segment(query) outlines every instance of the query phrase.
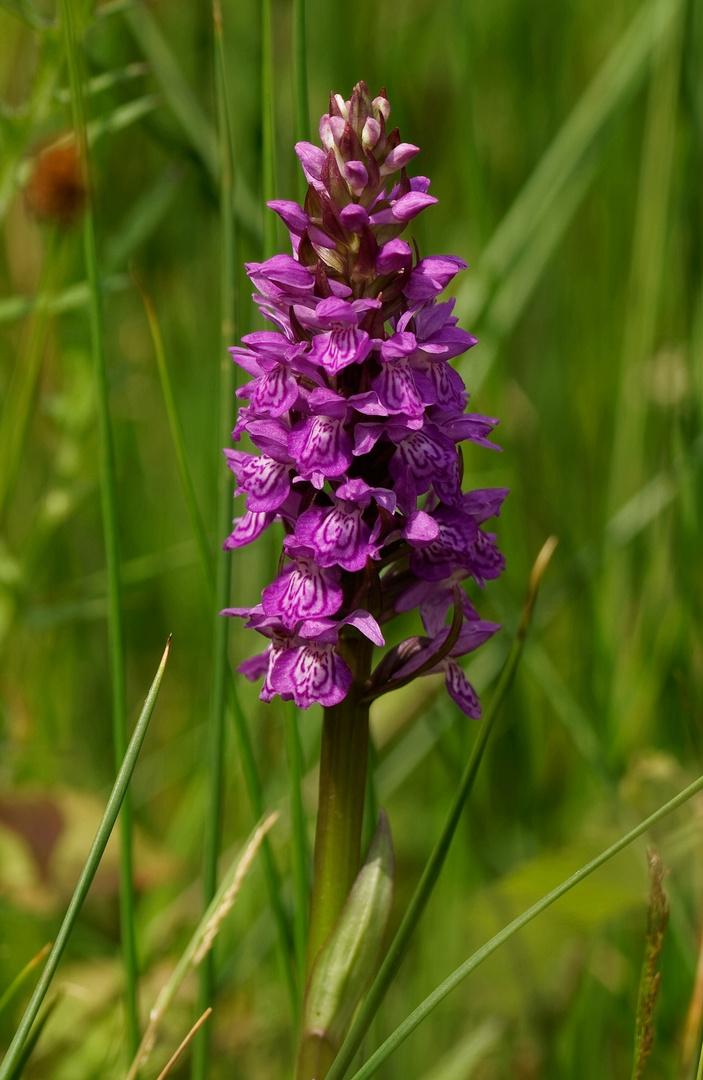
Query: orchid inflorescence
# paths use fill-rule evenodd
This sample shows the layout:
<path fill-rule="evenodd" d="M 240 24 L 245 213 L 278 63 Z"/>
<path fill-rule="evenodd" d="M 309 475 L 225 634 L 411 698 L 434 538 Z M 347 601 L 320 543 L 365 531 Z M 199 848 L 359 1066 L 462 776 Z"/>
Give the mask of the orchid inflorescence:
<path fill-rule="evenodd" d="M 250 680 L 265 677 L 260 697 L 267 702 L 276 694 L 304 709 L 314 702 L 331 707 L 344 699 L 359 672 L 352 673 L 354 649 L 384 644 L 380 626 L 398 614 L 419 609 L 425 632 L 392 648 L 363 684 L 367 699 L 429 672 L 444 670 L 449 693 L 466 715 L 478 718 L 481 703 L 457 661 L 497 631 L 497 624 L 481 620 L 460 583 L 471 576 L 479 585 L 500 575 L 505 563 L 493 536 L 480 526 L 499 512 L 506 489 L 461 490 L 463 440 L 494 448 L 488 437 L 497 420 L 465 412 L 469 394 L 450 361 L 475 345 L 477 339 L 457 326 L 453 300 L 438 301 L 439 294 L 466 264 L 456 256 L 420 257 L 400 235 L 414 217 L 437 200 L 428 194 L 429 179 L 407 176 L 406 167 L 419 150 L 385 127 L 391 110 L 384 90 L 374 100 L 360 81 L 348 102 L 334 94 L 320 124 L 321 148 L 304 141 L 295 147 L 309 185 L 304 206 L 288 201 L 269 202 L 290 230 L 293 253 L 246 265 L 262 313 L 277 329 L 251 333 L 229 352 L 252 379 L 236 393 L 250 403 L 240 409 L 233 437 L 237 443 L 245 431 L 261 454 L 227 449 L 225 453 L 247 503 L 224 548 L 248 545 L 277 519 L 286 530 L 278 576 L 265 588 L 258 606 L 226 609 L 271 640 L 265 650 L 239 667 Z"/>

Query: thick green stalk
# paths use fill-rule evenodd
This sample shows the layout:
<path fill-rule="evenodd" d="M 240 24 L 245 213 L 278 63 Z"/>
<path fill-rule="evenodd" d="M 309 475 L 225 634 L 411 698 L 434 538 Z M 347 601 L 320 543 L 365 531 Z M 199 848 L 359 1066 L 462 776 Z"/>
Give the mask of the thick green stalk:
<path fill-rule="evenodd" d="M 365 801 L 368 743 L 369 704 L 363 700 L 363 688 L 370 671 L 371 646 L 357 633 L 354 640 L 340 643 L 340 651 L 352 669 L 354 681 L 345 699 L 337 705 L 324 710 L 320 765 L 319 793 L 314 860 L 314 870 L 307 958 L 308 978 L 316 957 L 340 913 L 360 866 L 361 834 Z"/>
<path fill-rule="evenodd" d="M 220 162 L 221 297 L 221 332 L 218 436 L 223 438 L 233 425 L 234 395 L 234 369 L 226 349 L 235 337 L 236 308 L 235 286 L 236 274 L 234 217 L 232 200 L 233 176 L 230 135 L 228 122 L 222 34 L 222 20 L 219 2 L 215 0 L 213 7 L 216 89 Z M 229 621 L 218 613 L 229 604 L 232 560 L 229 554 L 220 548 L 216 559 L 213 659 L 209 716 L 209 800 L 204 843 L 203 894 L 206 907 L 212 900 L 217 889 L 217 866 L 221 844 L 226 704 L 228 673 L 228 645 Z M 225 536 L 230 528 L 232 485 L 228 470 L 222 468 L 219 473 L 217 499 L 217 535 Z M 198 1033 L 193 1046 L 192 1073 L 194 1080 L 206 1080 L 209 1062 L 210 1028 L 205 1026 Z M 214 979 L 214 954 L 211 950 L 203 960 L 200 973 L 199 1012 L 203 1012 L 212 1002 Z"/>
<path fill-rule="evenodd" d="M 287 706 L 285 720 L 287 753 L 289 772 L 292 854 L 292 873 L 295 896 L 294 941 L 299 984 L 301 991 L 304 985 L 307 937 L 307 923 L 309 900 L 308 861 L 308 846 L 305 817 L 302 798 L 302 774 L 303 770 L 298 723 L 298 710 L 291 701 Z"/>
<path fill-rule="evenodd" d="M 125 756 L 127 741 L 123 632 L 120 599 L 120 578 L 114 454 L 109 411 L 109 391 L 105 359 L 100 287 L 92 206 L 90 196 L 84 218 L 84 246 L 89 295 L 90 325 L 97 391 L 102 516 L 108 585 L 108 621 L 112 699 L 112 719 L 115 760 L 118 765 Z M 122 947 L 125 969 L 127 1048 L 132 1056 L 139 1042 L 137 990 L 138 971 L 137 966 L 133 876 L 131 803 L 126 793 L 121 813 L 120 850 L 120 908 Z M 84 168 L 88 179 L 88 145 L 78 47 L 73 24 L 72 0 L 61 0 L 61 19 L 69 71 L 74 122 Z"/>
<path fill-rule="evenodd" d="M 44 969 L 11 1044 L 0 1066 L 0 1080 L 7 1080 L 14 1075 L 18 1063 L 21 1059 L 23 1049 L 58 966 L 109 839 L 128 788 L 144 740 L 159 691 L 168 658 L 170 647 L 170 638 L 150 688 L 120 768 L 99 827 L 60 928 Z"/>
<path fill-rule="evenodd" d="M 349 1067 L 404 957 L 413 933 L 426 907 L 442 868 L 467 798 L 471 791 L 499 710 L 516 671 L 525 643 L 541 580 L 556 545 L 556 540 L 552 537 L 546 542 L 536 560 L 530 578 L 519 628 L 501 673 L 497 687 L 484 716 L 479 733 L 443 827 L 407 910 L 359 1013 L 328 1074 L 328 1080 L 341 1080 Z"/>

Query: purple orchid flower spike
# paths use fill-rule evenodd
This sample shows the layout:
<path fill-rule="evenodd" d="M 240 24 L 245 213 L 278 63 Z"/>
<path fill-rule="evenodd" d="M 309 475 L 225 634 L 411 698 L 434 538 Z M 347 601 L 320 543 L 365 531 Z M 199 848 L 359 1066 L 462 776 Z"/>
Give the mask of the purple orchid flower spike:
<path fill-rule="evenodd" d="M 364 83 L 357 84 L 349 102 L 335 94 L 320 124 L 321 147 L 302 142 L 295 147 L 309 185 L 304 205 L 280 199 L 269 204 L 289 230 L 293 253 L 246 265 L 262 314 L 273 327 L 250 334 L 230 353 L 251 379 L 236 392 L 244 401 L 233 436 L 249 435 L 257 451 L 225 450 L 245 507 L 224 547 L 233 548 L 251 542 L 274 521 L 282 522 L 286 534 L 278 574 L 254 609 L 227 609 L 269 640 L 265 651 L 240 665 L 248 679 L 264 679 L 261 699 L 268 701 L 276 694 L 304 709 L 315 702 L 332 708 L 353 691 L 359 701 L 430 671 L 444 671 L 449 694 L 467 716 L 479 717 L 481 704 L 458 662 L 499 628 L 480 619 L 462 584 L 471 579 L 480 587 L 500 574 L 505 562 L 485 522 L 499 513 L 505 489 L 462 492 L 462 442 L 497 449 L 488 438 L 497 420 L 466 412 L 469 393 L 450 362 L 476 344 L 475 337 L 458 327 L 453 302 L 439 296 L 466 263 L 452 254 L 420 257 L 401 235 L 410 221 L 435 202 L 426 177 L 408 178 L 406 169 L 419 150 L 387 127 L 390 109 L 385 92 L 373 99 Z M 371 647 L 384 645 L 379 624 L 418 610 L 426 633 L 392 649 L 371 674 Z"/>

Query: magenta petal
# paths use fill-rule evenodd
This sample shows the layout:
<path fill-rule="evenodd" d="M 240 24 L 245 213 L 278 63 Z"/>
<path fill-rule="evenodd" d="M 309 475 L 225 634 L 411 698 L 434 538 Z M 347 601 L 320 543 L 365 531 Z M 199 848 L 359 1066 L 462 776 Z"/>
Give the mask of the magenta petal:
<path fill-rule="evenodd" d="M 258 537 L 274 520 L 275 514 L 266 512 L 247 512 L 241 519 L 235 519 L 235 528 L 223 544 L 223 550 L 231 550 L 248 544 Z"/>
<path fill-rule="evenodd" d="M 465 715 L 473 719 L 481 719 L 481 708 L 480 701 L 476 692 L 466 677 L 461 667 L 452 658 L 443 662 L 446 673 L 446 684 L 447 690 L 452 698 Z"/>
<path fill-rule="evenodd" d="M 267 203 L 267 206 L 278 214 L 291 232 L 297 235 L 302 235 L 303 231 L 308 227 L 309 220 L 302 207 L 296 202 L 285 200 L 272 200 Z"/>
<path fill-rule="evenodd" d="M 270 371 L 256 381 L 249 395 L 251 407 L 260 413 L 276 418 L 280 417 L 294 405 L 299 395 L 299 387 L 290 368 L 277 363 Z"/>
<path fill-rule="evenodd" d="M 411 266 L 412 262 L 412 251 L 408 242 L 398 239 L 393 239 L 385 244 L 380 250 L 376 259 L 376 273 L 383 275 L 390 274 Z"/>
<path fill-rule="evenodd" d="M 420 148 L 408 143 L 400 143 L 388 154 L 381 168 L 381 175 L 386 176 L 402 168 L 406 165 L 416 156 Z"/>
<path fill-rule="evenodd" d="M 303 479 L 308 479 L 317 471 L 325 477 L 336 477 L 342 475 L 352 462 L 352 447 L 350 437 L 344 429 L 341 421 L 323 416 L 316 416 L 309 419 L 291 431 L 289 438 L 289 450 Z"/>
<path fill-rule="evenodd" d="M 265 675 L 269 668 L 271 649 L 270 644 L 265 651 L 246 660 L 238 666 L 237 671 L 244 675 L 250 681 L 255 681 Z"/>
<path fill-rule="evenodd" d="M 383 646 L 385 641 L 377 621 L 370 613 L 361 609 L 357 609 L 340 622 L 353 626 L 357 629 L 376 645 Z"/>
<path fill-rule="evenodd" d="M 354 195 L 359 196 L 361 195 L 368 182 L 368 173 L 365 166 L 359 161 L 354 160 L 345 162 L 344 169 L 349 186 Z"/>
<path fill-rule="evenodd" d="M 314 338 L 312 348 L 309 356 L 310 360 L 323 366 L 330 375 L 335 375 L 344 368 L 353 363 L 359 363 L 367 357 L 371 349 L 371 343 L 368 333 L 353 326 L 344 329 L 334 330 L 326 334 L 318 335 Z"/>
<path fill-rule="evenodd" d="M 236 476 L 242 492 L 247 494 L 246 509 L 255 512 L 265 512 L 277 510 L 286 499 L 290 491 L 290 467 L 265 456 L 253 456 L 240 451 L 225 450 L 229 465 Z"/>
<path fill-rule="evenodd" d="M 307 181 L 315 186 L 320 186 L 322 169 L 324 165 L 326 156 L 323 150 L 308 142 L 298 142 L 295 147 L 295 151 L 302 165 Z"/>
<path fill-rule="evenodd" d="M 403 535 L 408 542 L 416 547 L 423 546 L 437 539 L 440 531 L 438 523 L 425 511 L 417 510 L 411 514 L 403 531 Z"/>
<path fill-rule="evenodd" d="M 279 615 L 285 627 L 291 630 L 302 620 L 333 615 L 339 610 L 343 600 L 343 592 L 337 581 L 333 571 L 321 569 L 308 559 L 297 559 L 285 567 L 282 574 L 263 591 L 262 599 L 264 612 L 269 615 Z"/>
<path fill-rule="evenodd" d="M 340 220 L 344 228 L 355 233 L 360 233 L 363 227 L 368 225 L 369 221 L 369 216 L 365 208 L 357 204 L 351 203 L 343 208 L 340 213 Z"/>
<path fill-rule="evenodd" d="M 316 703 L 329 707 L 337 704 L 344 699 L 352 683 L 352 674 L 344 660 L 337 654 L 332 646 L 326 645 L 309 644 L 299 648 L 287 650 L 280 654 L 271 674 L 271 683 L 274 690 L 284 698 L 293 699 L 297 707 L 305 709 Z"/>
<path fill-rule="evenodd" d="M 424 209 L 438 202 L 436 198 L 424 193 L 411 191 L 396 201 L 392 207 L 393 217 L 399 222 L 406 223 L 416 216 Z"/>
<path fill-rule="evenodd" d="M 320 566 L 327 567 L 337 565 L 347 570 L 355 571 L 363 568 L 368 556 L 374 557 L 377 552 L 377 546 L 370 542 L 370 528 L 362 519 L 362 508 L 340 500 L 335 507 L 312 507 L 299 517 L 295 532 L 296 540 L 311 547 Z"/>

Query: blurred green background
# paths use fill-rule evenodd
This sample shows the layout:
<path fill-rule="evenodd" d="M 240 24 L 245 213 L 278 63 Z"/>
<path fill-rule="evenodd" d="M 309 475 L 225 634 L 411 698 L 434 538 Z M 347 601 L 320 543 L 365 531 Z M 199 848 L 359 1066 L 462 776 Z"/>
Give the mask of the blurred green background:
<path fill-rule="evenodd" d="M 358 78 L 386 89 L 403 139 L 422 147 L 413 171 L 429 174 L 439 204 L 412 225 L 421 253 L 460 254 L 471 267 L 455 287 L 462 323 L 481 343 L 458 363 L 477 411 L 500 418 L 501 455 L 473 448 L 466 455 L 467 484 L 512 489 L 497 527 L 508 570 L 475 599 L 482 613 L 506 627 L 468 666 L 486 698 L 517 626 L 529 568 L 546 536 L 559 536 L 528 647 L 435 896 L 369 1044 L 382 1038 L 454 967 L 521 910 L 700 773 L 703 648 L 701 559 L 703 359 L 703 6 L 681 0 L 544 0 L 408 0 L 347 5 L 308 0 L 308 80 L 312 133 L 333 89 L 347 97 Z M 178 475 L 144 304 L 130 270 L 149 292 L 159 321 L 198 498 L 216 551 L 216 487 L 229 434 L 218 427 L 220 251 L 211 9 L 208 4 L 108 2 L 83 15 L 96 220 L 117 468 L 130 724 L 138 712 L 169 632 L 175 635 L 169 669 L 134 783 L 141 1000 L 145 1016 L 199 917 L 201 856 L 208 789 L 206 753 L 213 620 Z M 34 218 L 25 195 L 38 150 L 70 127 L 65 56 L 50 3 L 2 0 L 0 18 L 0 991 L 57 930 L 110 788 L 113 764 L 95 395 L 80 226 L 53 229 Z M 516 938 L 457 991 L 383 1068 L 388 1080 L 628 1076 L 646 921 L 646 846 L 640 841 Z M 477 730 L 429 678 L 378 703 L 373 717 L 377 797 L 389 813 L 397 854 L 396 920 L 431 848 Z M 109 848 L 55 984 L 57 1004 L 24 1075 L 75 1080 L 124 1076 L 116 855 Z M 256 866 L 217 943 L 213 1077 L 274 1078 L 290 1072 L 292 1038 L 262 874 Z M 650 837 L 665 861 L 671 908 L 650 1077 L 695 1077 L 703 1003 L 694 994 L 703 911 L 703 802 L 698 798 Z M 260 5 L 222 0 L 225 52 L 234 148 L 241 334 L 262 327 L 240 264 L 262 258 Z M 271 839 L 285 876 L 290 870 L 283 711 L 240 687 L 269 806 L 283 809 Z M 273 0 L 277 198 L 299 197 L 292 101 L 291 3 Z M 229 727 L 224 842 L 230 855 L 254 824 Z M 276 564 L 273 544 L 233 554 L 233 604 L 254 603 Z M 168 1014 L 150 1069 L 168 1056 L 193 1021 L 196 986 L 189 979 Z M 302 715 L 307 807 L 312 831 L 320 714 Z M 239 625 L 231 627 L 231 652 L 239 661 L 260 647 Z M 8 1043 L 24 1004 L 22 995 L 0 1017 L 1 1043 Z"/>

